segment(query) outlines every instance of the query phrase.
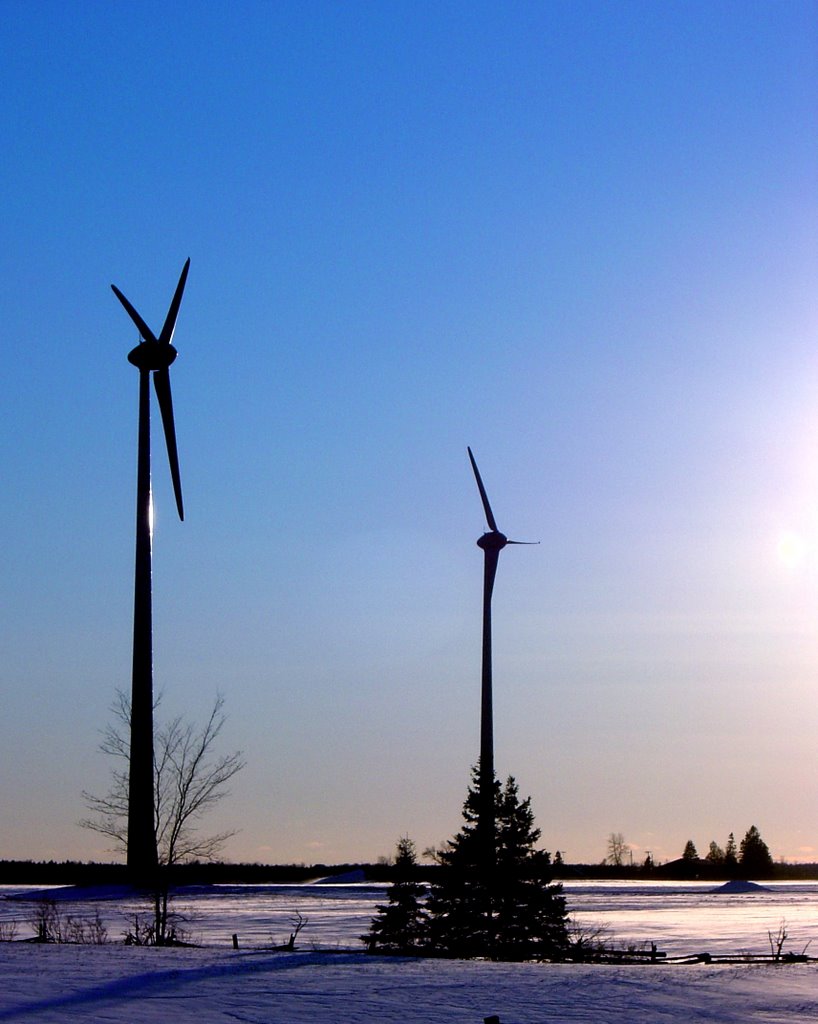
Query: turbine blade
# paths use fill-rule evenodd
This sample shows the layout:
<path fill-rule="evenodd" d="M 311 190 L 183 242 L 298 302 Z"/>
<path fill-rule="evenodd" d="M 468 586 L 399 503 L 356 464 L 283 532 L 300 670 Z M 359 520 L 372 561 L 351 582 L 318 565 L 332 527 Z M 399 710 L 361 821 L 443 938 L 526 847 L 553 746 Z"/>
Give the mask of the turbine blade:
<path fill-rule="evenodd" d="M 185 263 L 164 324 L 159 338 L 159 342 L 165 344 L 170 344 L 172 339 L 190 264 L 190 259 L 188 258 Z"/>
<path fill-rule="evenodd" d="M 111 286 L 113 291 L 122 304 L 136 326 L 142 338 L 146 341 L 156 341 L 155 337 L 139 314 L 129 301 L 117 287 L 112 284 Z"/>
<path fill-rule="evenodd" d="M 170 382 L 168 368 L 155 371 L 153 375 L 154 385 L 160 410 L 168 453 L 171 474 L 178 512 L 180 520 L 184 520 L 181 486 Z"/>
<path fill-rule="evenodd" d="M 490 602 L 492 596 L 499 558 L 499 551 L 486 551 L 484 563 L 484 600 Z"/>
<path fill-rule="evenodd" d="M 485 512 L 488 525 L 491 531 L 498 531 L 497 527 L 477 465 L 470 447 L 467 449 L 475 477 Z"/>
<path fill-rule="evenodd" d="M 542 542 L 539 541 L 535 542 L 524 542 L 512 540 L 507 540 L 505 544 L 528 545 L 538 545 Z"/>

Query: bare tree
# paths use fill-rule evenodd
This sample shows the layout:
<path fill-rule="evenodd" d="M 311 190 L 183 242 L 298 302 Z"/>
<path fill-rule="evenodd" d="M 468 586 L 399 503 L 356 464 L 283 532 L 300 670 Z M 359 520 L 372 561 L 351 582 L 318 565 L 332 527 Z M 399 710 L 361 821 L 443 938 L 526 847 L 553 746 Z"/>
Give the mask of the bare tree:
<path fill-rule="evenodd" d="M 608 852 L 605 860 L 609 864 L 616 867 L 621 867 L 629 856 L 631 851 L 630 847 L 627 843 L 622 833 L 610 833 L 608 839 L 607 848 Z"/>
<path fill-rule="evenodd" d="M 213 859 L 235 830 L 204 836 L 197 829 L 199 819 L 228 793 L 227 784 L 245 765 L 241 751 L 218 756 L 213 749 L 225 722 L 224 698 L 218 695 L 203 727 L 199 727 L 180 716 L 157 728 L 154 743 L 155 803 L 154 821 L 160 865 L 153 894 L 154 918 L 148 933 L 152 944 L 163 945 L 176 942 L 176 934 L 168 913 L 169 889 L 169 869 L 180 862 Z M 114 718 L 104 732 L 100 749 L 114 759 L 111 788 L 105 796 L 99 797 L 84 791 L 83 798 L 93 816 L 80 822 L 82 826 L 112 838 L 118 848 L 127 849 L 130 736 L 130 701 L 125 693 L 118 691 L 112 710 Z"/>
<path fill-rule="evenodd" d="M 205 724 L 199 727 L 179 716 L 157 727 L 154 748 L 155 798 L 155 825 L 160 864 L 166 866 L 196 859 L 212 860 L 235 831 L 204 835 L 197 828 L 199 819 L 228 793 L 227 784 L 245 765 L 241 751 L 218 756 L 213 749 L 226 720 L 223 710 L 224 698 L 219 695 L 215 700 Z M 130 701 L 125 693 L 118 691 L 112 710 L 114 718 L 104 732 L 100 750 L 114 758 L 111 789 L 102 797 L 84 792 L 83 797 L 92 817 L 82 820 L 81 826 L 111 837 L 119 848 L 127 847 Z"/>

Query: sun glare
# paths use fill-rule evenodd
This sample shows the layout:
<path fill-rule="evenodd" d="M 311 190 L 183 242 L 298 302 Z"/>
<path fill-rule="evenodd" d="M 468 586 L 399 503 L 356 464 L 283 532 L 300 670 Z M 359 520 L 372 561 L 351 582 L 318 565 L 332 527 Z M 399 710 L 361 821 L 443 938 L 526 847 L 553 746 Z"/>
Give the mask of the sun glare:
<path fill-rule="evenodd" d="M 793 531 L 786 530 L 780 532 L 777 541 L 776 548 L 777 560 L 785 569 L 794 570 L 800 568 L 804 563 L 807 552 L 807 545 L 803 537 Z"/>

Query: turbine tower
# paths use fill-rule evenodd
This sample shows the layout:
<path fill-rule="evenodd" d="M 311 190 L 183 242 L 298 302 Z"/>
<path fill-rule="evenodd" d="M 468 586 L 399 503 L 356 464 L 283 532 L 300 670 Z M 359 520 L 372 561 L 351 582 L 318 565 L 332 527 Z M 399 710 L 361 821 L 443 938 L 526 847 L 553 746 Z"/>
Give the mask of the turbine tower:
<path fill-rule="evenodd" d="M 179 520 L 184 519 L 169 370 L 178 352 L 171 343 L 189 268 L 189 258 L 185 263 L 163 327 L 157 339 L 136 310 L 116 286 L 111 287 L 139 331 L 140 342 L 128 355 L 128 360 L 139 369 L 139 398 L 134 615 L 128 806 L 127 866 L 130 882 L 139 885 L 149 885 L 154 881 L 158 865 L 155 821 L 153 703 L 151 551 L 152 513 L 150 466 L 150 400 L 149 379 L 152 374 L 163 426 Z"/>
<path fill-rule="evenodd" d="M 481 707 L 481 727 L 478 790 L 479 805 L 478 826 L 483 865 L 486 877 L 490 879 L 495 860 L 494 755 L 493 732 L 492 654 L 491 601 L 500 552 L 507 544 L 523 544 L 540 542 L 524 542 L 509 540 L 498 528 L 473 454 L 469 446 L 468 453 L 484 509 L 489 530 L 478 539 L 477 544 L 484 552 L 483 621 L 482 638 Z"/>

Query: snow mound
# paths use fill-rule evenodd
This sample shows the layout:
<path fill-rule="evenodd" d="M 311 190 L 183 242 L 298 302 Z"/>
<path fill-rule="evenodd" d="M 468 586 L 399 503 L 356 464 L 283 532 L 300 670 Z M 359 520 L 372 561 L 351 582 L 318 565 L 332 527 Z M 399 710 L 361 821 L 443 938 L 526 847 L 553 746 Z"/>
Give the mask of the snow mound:
<path fill-rule="evenodd" d="M 764 892 L 770 892 L 768 888 L 756 883 L 750 881 L 734 879 L 712 890 L 713 893 L 741 894 L 759 891 Z"/>

